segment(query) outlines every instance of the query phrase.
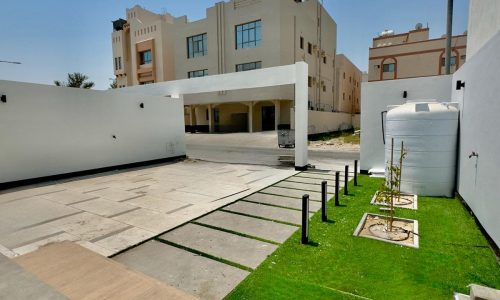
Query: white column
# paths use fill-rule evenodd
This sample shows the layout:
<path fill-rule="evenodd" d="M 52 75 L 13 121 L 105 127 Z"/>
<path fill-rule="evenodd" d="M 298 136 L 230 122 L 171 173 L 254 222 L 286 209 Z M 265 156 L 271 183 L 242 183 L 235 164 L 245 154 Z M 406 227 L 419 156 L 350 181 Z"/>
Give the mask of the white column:
<path fill-rule="evenodd" d="M 308 65 L 304 62 L 298 62 L 294 65 L 296 66 L 295 91 L 295 170 L 303 170 L 307 169 L 308 159 L 308 141 L 307 137 L 308 133 Z"/>
<path fill-rule="evenodd" d="M 196 125 L 194 123 L 194 113 L 195 107 L 196 106 L 193 105 L 189 106 L 190 120 L 190 125 L 192 126 Z"/>
<path fill-rule="evenodd" d="M 275 108 L 275 130 L 277 130 L 280 123 L 280 102 L 279 100 L 275 100 L 274 102 Z"/>
<path fill-rule="evenodd" d="M 253 101 L 249 103 L 247 103 L 248 108 L 249 106 L 248 121 L 248 129 L 249 133 L 252 133 L 253 131 Z"/>
<path fill-rule="evenodd" d="M 209 127 L 209 133 L 213 133 L 214 131 L 213 118 L 212 105 L 210 104 L 208 104 L 208 113 L 209 121 L 208 119 Z"/>

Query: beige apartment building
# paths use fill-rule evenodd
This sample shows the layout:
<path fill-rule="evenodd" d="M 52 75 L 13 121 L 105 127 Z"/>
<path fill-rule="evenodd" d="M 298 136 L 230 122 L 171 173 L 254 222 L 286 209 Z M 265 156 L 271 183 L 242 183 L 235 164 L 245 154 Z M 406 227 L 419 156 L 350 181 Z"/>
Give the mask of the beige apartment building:
<path fill-rule="evenodd" d="M 336 90 L 334 94 L 334 105 L 337 109 L 337 111 L 355 114 L 360 113 L 360 103 L 361 91 L 362 73 L 344 54 L 337 54 L 336 57 L 335 68 L 336 72 L 335 77 L 336 82 L 335 84 Z"/>
<path fill-rule="evenodd" d="M 220 2 L 206 9 L 206 18 L 189 22 L 186 16 L 174 17 L 169 14 L 156 14 L 137 6 L 126 10 L 126 20 L 120 19 L 113 22 L 113 57 L 118 86 L 120 87 L 250 70 L 292 64 L 303 60 L 309 64 L 309 110 L 328 111 L 347 111 L 352 105 L 335 100 L 337 92 L 335 77 L 339 71 L 336 67 L 336 24 L 318 0 L 299 1 L 281 0 L 266 1 L 262 0 L 232 0 L 227 2 Z M 185 95 L 185 121 L 189 130 L 216 132 L 247 132 L 273 130 L 280 124 L 290 124 L 290 116 L 294 98 L 294 88 L 290 86 L 190 95 Z"/>
<path fill-rule="evenodd" d="M 369 50 L 368 81 L 376 81 L 420 77 L 441 75 L 445 73 L 445 66 L 444 62 L 446 38 L 444 36 L 440 38 L 429 39 L 429 28 L 422 28 L 422 24 L 417 24 L 414 30 L 411 30 L 405 33 L 397 34 L 390 30 L 383 31 L 378 37 L 373 38 L 373 45 Z M 464 35 L 452 36 L 452 43 L 451 72 L 455 72 L 459 67 L 465 63 L 466 57 L 466 53 L 467 33 L 462 34 Z"/>

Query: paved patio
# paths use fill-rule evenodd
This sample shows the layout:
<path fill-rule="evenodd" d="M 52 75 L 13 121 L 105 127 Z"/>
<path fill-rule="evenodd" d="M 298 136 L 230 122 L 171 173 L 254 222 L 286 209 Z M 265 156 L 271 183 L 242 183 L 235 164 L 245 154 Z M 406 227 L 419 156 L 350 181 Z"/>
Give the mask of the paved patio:
<path fill-rule="evenodd" d="M 87 248 L 104 256 L 109 256 L 176 227 L 180 225 L 295 174 L 295 171 L 269 167 L 205 162 L 188 160 L 181 162 L 107 173 L 14 190 L 3 191 L 0 195 L 0 252 L 10 258 L 31 252 L 48 243 L 62 241 L 74 241 Z"/>
<path fill-rule="evenodd" d="M 214 300 L 222 299 L 242 281 L 297 230 L 301 223 L 301 198 L 303 194 L 315 195 L 320 188 L 321 181 L 328 180 L 330 192 L 334 190 L 333 172 L 323 172 L 319 170 L 310 170 L 295 175 L 251 195 L 243 197 L 237 202 L 227 205 L 209 214 L 159 236 L 147 242 L 114 257 L 115 260 L 126 265 L 133 270 L 140 272 L 197 297 Z M 310 215 L 322 208 L 319 199 L 311 198 L 310 205 Z M 287 187 L 281 187 L 285 182 Z"/>

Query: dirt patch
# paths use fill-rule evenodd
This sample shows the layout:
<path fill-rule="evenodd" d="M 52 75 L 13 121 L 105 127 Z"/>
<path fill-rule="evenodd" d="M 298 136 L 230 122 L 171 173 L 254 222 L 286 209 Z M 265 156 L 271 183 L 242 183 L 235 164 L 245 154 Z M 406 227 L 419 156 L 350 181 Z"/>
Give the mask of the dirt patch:
<path fill-rule="evenodd" d="M 418 231 L 418 221 L 409 219 L 398 218 L 394 218 L 393 227 L 392 231 L 387 230 L 386 216 L 365 213 L 358 226 L 354 234 L 356 236 L 360 236 L 405 246 L 417 248 L 419 247 Z"/>

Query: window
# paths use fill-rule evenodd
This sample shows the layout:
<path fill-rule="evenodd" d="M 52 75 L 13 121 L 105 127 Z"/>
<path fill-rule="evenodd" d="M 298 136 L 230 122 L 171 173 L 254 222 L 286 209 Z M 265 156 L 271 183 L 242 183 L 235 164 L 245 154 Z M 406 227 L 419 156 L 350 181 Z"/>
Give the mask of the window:
<path fill-rule="evenodd" d="M 301 35 L 300 40 L 300 49 L 304 49 L 304 39 Z"/>
<path fill-rule="evenodd" d="M 394 72 L 395 70 L 395 65 L 394 63 L 390 63 L 388 64 L 383 64 L 383 72 Z"/>
<path fill-rule="evenodd" d="M 203 69 L 205 70 L 200 70 L 192 71 L 188 72 L 188 78 L 192 78 L 208 76 L 208 69 Z"/>
<path fill-rule="evenodd" d="M 450 65 L 453 66 L 456 64 L 456 56 L 452 56 L 451 58 L 450 56 Z M 445 58 L 443 57 L 441 61 L 443 67 L 444 65 L 445 67 Z"/>
<path fill-rule="evenodd" d="M 312 44 L 310 43 L 308 43 L 308 53 L 311 54 L 312 54 Z"/>
<path fill-rule="evenodd" d="M 343 100 L 345 100 L 345 93 L 343 93 Z"/>
<path fill-rule="evenodd" d="M 257 62 L 245 63 L 236 65 L 236 72 L 248 71 L 251 70 L 260 69 L 262 64 L 261 60 Z"/>
<path fill-rule="evenodd" d="M 322 88 L 324 93 L 325 91 L 326 93 L 326 86 L 324 84 Z"/>
<path fill-rule="evenodd" d="M 115 56 L 114 61 L 114 66 L 115 70 L 118 70 L 118 60 Z"/>
<path fill-rule="evenodd" d="M 197 57 L 204 56 L 208 54 L 208 50 L 207 35 L 206 33 L 202 34 L 193 36 L 187 38 L 187 55 L 188 59 L 191 58 Z"/>
<path fill-rule="evenodd" d="M 206 120 L 209 120 L 209 109 L 206 109 Z"/>
<path fill-rule="evenodd" d="M 326 64 L 327 62 L 326 56 L 324 56 L 323 59 L 323 63 Z"/>
<path fill-rule="evenodd" d="M 244 24 L 236 25 L 235 36 L 236 34 L 236 49 L 249 48 L 254 48 L 260 46 L 262 38 L 261 31 L 261 20 L 250 22 Z"/>
<path fill-rule="evenodd" d="M 308 87 L 312 87 L 312 77 L 310 76 L 308 76 Z"/>
<path fill-rule="evenodd" d="M 150 64 L 152 61 L 152 54 L 151 50 L 147 50 L 139 53 L 140 57 L 140 63 L 141 65 Z"/>
<path fill-rule="evenodd" d="M 122 70 L 120 69 L 122 69 L 121 57 L 118 57 L 118 69 Z"/>
<path fill-rule="evenodd" d="M 466 60 L 466 55 L 462 55 L 461 54 L 460 59 L 462 61 L 462 65 Z"/>
<path fill-rule="evenodd" d="M 345 71 L 343 74 L 343 79 L 347 78 L 345 76 Z"/>

